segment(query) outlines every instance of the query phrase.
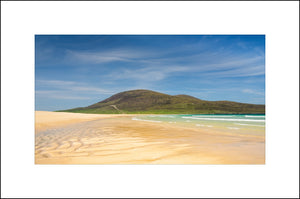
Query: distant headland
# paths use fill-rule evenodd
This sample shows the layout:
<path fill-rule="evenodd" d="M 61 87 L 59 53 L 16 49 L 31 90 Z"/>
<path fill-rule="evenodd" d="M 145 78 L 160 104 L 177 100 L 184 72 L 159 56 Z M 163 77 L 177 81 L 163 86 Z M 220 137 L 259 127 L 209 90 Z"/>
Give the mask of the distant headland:
<path fill-rule="evenodd" d="M 82 107 L 65 110 L 59 110 L 59 112 L 89 113 L 102 114 L 139 114 L 187 114 L 265 114 L 265 105 L 261 105 L 226 101 L 209 101 L 203 100 L 187 95 L 170 95 L 149 90 L 138 89 L 140 90 L 131 90 L 118 93 L 104 100 L 86 107 Z"/>

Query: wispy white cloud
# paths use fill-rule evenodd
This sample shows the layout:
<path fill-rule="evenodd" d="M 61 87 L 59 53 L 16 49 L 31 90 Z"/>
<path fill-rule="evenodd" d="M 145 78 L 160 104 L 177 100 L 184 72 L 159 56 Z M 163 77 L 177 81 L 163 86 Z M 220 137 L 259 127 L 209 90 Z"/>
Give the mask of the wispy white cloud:
<path fill-rule="evenodd" d="M 256 90 L 250 89 L 243 89 L 242 92 L 252 94 L 264 96 L 266 94 L 264 92 Z"/>
<path fill-rule="evenodd" d="M 222 77 L 232 77 L 255 76 L 264 74 L 264 56 L 260 53 L 244 54 L 222 48 L 213 49 L 204 43 L 191 44 L 170 49 L 157 51 L 152 51 L 145 49 L 114 49 L 96 52 L 88 52 L 67 50 L 67 55 L 68 59 L 95 64 L 109 63 L 118 61 L 119 62 L 131 62 L 134 64 L 131 68 L 120 65 L 116 66 L 116 72 L 114 71 L 107 76 L 111 76 L 115 79 L 128 79 L 130 78 L 139 80 L 140 79 L 157 81 L 162 80 L 177 72 L 184 72 L 197 73 L 201 76 L 215 76 L 215 78 Z M 198 49 L 193 53 L 181 53 L 179 52 L 191 51 L 191 49 Z"/>
<path fill-rule="evenodd" d="M 70 89 L 70 90 L 79 92 L 82 91 L 94 92 L 101 93 L 110 93 L 112 92 L 106 89 L 103 89 L 95 87 L 89 86 L 74 86 L 67 88 Z"/>
<path fill-rule="evenodd" d="M 154 63 L 159 63 L 163 61 L 169 61 L 173 59 L 165 58 L 173 55 L 177 53 L 178 54 L 182 53 L 186 51 L 192 51 L 194 50 L 198 52 L 202 50 L 203 51 L 209 47 L 208 43 L 202 41 L 196 43 L 183 45 L 175 47 L 161 49 L 157 49 L 153 50 L 144 48 L 117 48 L 105 50 L 97 51 L 83 51 L 67 50 L 65 51 L 67 60 L 74 60 L 91 63 L 105 63 L 119 61 L 130 62 L 149 63 L 153 64 Z"/>
<path fill-rule="evenodd" d="M 141 59 L 146 58 L 153 55 L 153 53 L 148 52 L 144 50 L 142 51 L 135 50 L 129 49 L 114 49 L 110 50 L 97 52 L 86 52 L 67 50 L 66 53 L 66 58 L 71 60 L 75 60 L 90 63 L 105 63 L 119 61 L 127 62 L 138 61 L 144 61 L 142 60 L 138 60 Z"/>
<path fill-rule="evenodd" d="M 228 59 L 224 59 L 224 58 L 218 61 L 214 61 L 216 62 L 207 66 L 210 67 L 211 67 L 215 69 L 215 70 L 224 69 L 241 68 L 244 66 L 255 63 L 260 62 L 264 60 L 264 57 L 260 56 L 254 56 L 246 57 L 240 56 L 236 56 Z"/>
<path fill-rule="evenodd" d="M 38 86 L 46 86 L 54 88 L 63 90 L 76 91 L 88 91 L 95 92 L 108 93 L 112 93 L 109 90 L 93 86 L 90 86 L 85 83 L 78 82 L 72 81 L 54 80 L 36 80 L 36 81 L 38 84 Z"/>
<path fill-rule="evenodd" d="M 91 96 L 95 95 L 112 94 L 114 93 L 114 91 L 97 87 L 93 86 L 90 86 L 85 83 L 82 83 L 73 81 L 51 80 L 36 80 L 36 81 L 38 87 L 36 91 L 36 93 L 39 97 L 43 97 L 59 99 L 91 99 Z"/>
<path fill-rule="evenodd" d="M 147 82 L 155 81 L 159 81 L 164 79 L 172 74 L 182 72 L 187 70 L 187 68 L 182 66 L 163 66 L 159 67 L 144 67 L 137 69 L 131 69 L 127 68 L 121 69 L 110 74 L 105 77 L 116 80 L 119 79 L 129 79 L 142 81 Z"/>
<path fill-rule="evenodd" d="M 36 84 L 37 83 L 40 85 L 55 86 L 63 86 L 63 87 L 77 84 L 77 83 L 73 81 L 69 81 L 55 80 L 36 80 Z"/>
<path fill-rule="evenodd" d="M 265 74 L 264 67 L 261 65 L 256 65 L 258 66 L 253 66 L 249 67 L 245 66 L 245 67 L 229 69 L 225 70 L 208 72 L 204 75 L 208 76 L 215 77 L 213 78 L 228 77 L 248 77 L 253 76 L 264 75 Z"/>
<path fill-rule="evenodd" d="M 58 90 L 60 91 L 46 90 L 38 90 L 34 93 L 39 97 L 58 99 L 66 99 L 79 100 L 83 100 L 90 99 L 90 97 L 89 97 L 74 95 L 74 93 L 67 93 L 69 92 Z"/>
<path fill-rule="evenodd" d="M 127 79 L 149 81 L 159 81 L 169 77 L 173 75 L 179 75 L 189 73 L 193 76 L 198 76 L 202 78 L 208 78 L 212 77 L 215 79 L 226 77 L 239 77 L 265 75 L 265 69 L 264 64 L 257 64 L 257 62 L 260 62 L 262 58 L 258 56 L 245 59 L 243 58 L 237 58 L 234 60 L 221 60 L 224 62 L 218 62 L 210 64 L 205 64 L 201 63 L 197 64 L 180 64 L 174 65 L 167 63 L 160 63 L 156 65 L 152 66 L 152 65 L 141 67 L 137 69 L 135 68 L 121 68 L 115 71 L 108 75 L 109 78 L 116 79 Z"/>

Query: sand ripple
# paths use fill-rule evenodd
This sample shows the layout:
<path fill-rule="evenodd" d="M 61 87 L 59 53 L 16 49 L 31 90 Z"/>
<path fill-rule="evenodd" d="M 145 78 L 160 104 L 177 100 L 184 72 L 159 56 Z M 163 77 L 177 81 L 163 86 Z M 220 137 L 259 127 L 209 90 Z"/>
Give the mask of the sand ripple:
<path fill-rule="evenodd" d="M 203 132 L 199 130 L 178 127 L 174 127 L 170 124 L 164 124 L 150 123 L 138 121 L 132 121 L 130 116 L 123 118 L 108 118 L 69 124 L 59 127 L 48 128 L 36 133 L 35 142 L 35 160 L 36 164 L 264 164 L 264 137 L 241 137 L 227 136 L 210 132 Z"/>

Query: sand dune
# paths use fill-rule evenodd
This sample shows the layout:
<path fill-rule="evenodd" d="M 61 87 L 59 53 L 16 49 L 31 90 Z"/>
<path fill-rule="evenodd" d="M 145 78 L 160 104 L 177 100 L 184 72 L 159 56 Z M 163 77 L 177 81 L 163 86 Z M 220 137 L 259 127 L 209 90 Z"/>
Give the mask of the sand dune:
<path fill-rule="evenodd" d="M 36 118 L 35 158 L 35 164 L 264 164 L 265 159 L 264 154 L 264 136 L 235 136 L 213 131 L 206 131 L 199 129 L 195 129 L 184 127 L 172 126 L 171 124 L 159 123 L 153 123 L 132 120 L 133 115 L 97 115 L 70 113 L 42 112 L 36 111 Z"/>

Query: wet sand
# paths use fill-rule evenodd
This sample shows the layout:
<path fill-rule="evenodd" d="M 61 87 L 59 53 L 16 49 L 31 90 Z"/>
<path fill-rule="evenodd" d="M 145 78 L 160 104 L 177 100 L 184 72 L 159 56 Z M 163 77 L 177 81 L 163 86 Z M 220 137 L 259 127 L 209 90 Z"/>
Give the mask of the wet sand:
<path fill-rule="evenodd" d="M 265 140 L 264 136 L 260 136 L 225 134 L 217 131 L 183 127 L 165 123 L 156 123 L 132 120 L 133 115 L 84 114 L 72 113 L 48 112 L 42 112 L 36 111 L 35 159 L 35 164 L 265 164 Z"/>
<path fill-rule="evenodd" d="M 56 128 L 58 127 L 81 122 L 88 121 L 105 118 L 118 117 L 122 117 L 127 115 L 125 114 L 120 114 L 116 115 L 110 114 L 85 114 L 77 113 L 57 112 L 39 111 L 35 111 L 35 127 L 36 133 L 41 132 L 39 131 L 45 130 L 51 128 Z"/>

